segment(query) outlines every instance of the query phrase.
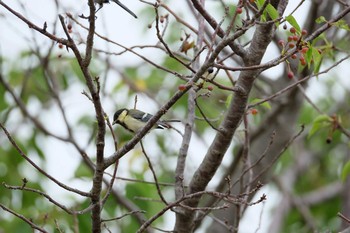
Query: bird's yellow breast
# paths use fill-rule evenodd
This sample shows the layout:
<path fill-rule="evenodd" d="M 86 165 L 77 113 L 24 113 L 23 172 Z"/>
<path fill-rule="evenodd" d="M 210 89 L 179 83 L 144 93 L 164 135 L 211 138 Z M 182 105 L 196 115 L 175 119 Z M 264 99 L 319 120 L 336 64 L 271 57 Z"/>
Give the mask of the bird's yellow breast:
<path fill-rule="evenodd" d="M 120 122 L 130 130 L 136 133 L 144 127 L 145 123 L 132 117 L 128 114 L 128 111 L 124 110 L 118 117 L 118 121 Z"/>
<path fill-rule="evenodd" d="M 124 124 L 132 131 L 136 133 L 144 127 L 146 123 L 143 122 L 139 120 L 137 120 L 134 118 L 128 115 L 124 118 Z"/>

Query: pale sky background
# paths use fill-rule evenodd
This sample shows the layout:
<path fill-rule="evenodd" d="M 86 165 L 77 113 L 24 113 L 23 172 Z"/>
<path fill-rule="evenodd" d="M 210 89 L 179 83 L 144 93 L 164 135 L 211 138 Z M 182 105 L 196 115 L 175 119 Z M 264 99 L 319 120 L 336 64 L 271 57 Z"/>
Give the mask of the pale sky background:
<path fill-rule="evenodd" d="M 148 6 L 137 0 L 124 0 L 123 3 L 139 16 L 136 20 L 114 3 L 107 5 L 98 12 L 96 31 L 123 45 L 128 46 L 143 44 L 154 44 L 157 39 L 154 33 L 146 28 L 147 24 L 153 21 L 141 9 Z M 0 52 L 3 56 L 16 60 L 20 52 L 30 47 L 33 37 L 42 42 L 43 46 L 48 46 L 48 39 L 29 29 L 25 24 L 2 7 L 0 7 Z M 68 147 L 64 144 L 53 139 L 45 139 L 45 153 L 50 155 L 45 169 L 54 176 L 59 175 L 62 182 L 69 182 L 70 186 L 75 186 L 86 191 L 90 189 L 89 182 L 71 181 L 72 173 L 78 164 L 81 159 L 72 157 L 76 152 L 73 147 Z M 259 233 L 265 233 L 270 223 L 269 213 L 280 197 L 276 191 L 270 186 L 265 186 L 255 198 L 257 200 L 262 193 L 268 194 L 266 204 L 249 207 L 244 220 L 240 223 L 240 233 L 254 232 L 260 224 Z M 3 0 L 18 12 L 23 12 L 19 2 L 26 8 L 26 17 L 36 24 L 41 26 L 46 20 L 49 26 L 47 30 L 52 31 L 51 23 L 58 17 L 52 1 L 34 0 L 23 0 L 19 1 Z M 70 119 L 76 120 L 82 111 L 92 112 L 91 104 L 81 93 L 81 87 L 73 85 L 62 97 Z M 69 12 L 75 15 L 88 14 L 87 1 L 82 1 L 61 0 L 60 2 L 65 8 L 58 11 L 62 14 Z M 140 59 L 130 53 L 120 58 L 111 58 L 116 66 L 132 65 L 140 63 Z M 204 155 L 206 146 L 199 140 L 195 138 L 189 154 L 197 154 Z M 119 165 L 118 176 L 127 176 L 129 169 L 139 169 L 137 164 L 130 165 L 128 161 L 124 159 L 124 164 Z M 151 113 L 157 111 L 157 106 L 149 103 L 148 99 L 138 98 L 138 104 L 144 107 L 144 110 Z M 47 182 L 48 190 L 53 190 L 51 195 L 55 197 L 66 197 L 67 193 L 57 189 L 57 185 Z M 305 5 L 295 15 L 301 25 L 307 14 L 305 10 L 311 1 L 306 1 Z M 186 15 L 187 5 L 184 0 L 175 0 L 172 5 L 176 9 L 181 9 L 183 15 Z M 313 88 L 308 91 L 311 98 L 316 98 L 320 95 L 321 85 L 315 85 L 320 81 L 316 80 Z M 174 141 L 174 147 L 180 147 L 180 138 L 175 132 L 167 132 Z M 107 102 L 103 103 L 106 111 L 111 115 L 116 110 L 112 103 Z M 173 213 L 167 215 L 167 224 L 164 228 L 170 230 L 173 226 Z M 42 119 L 52 122 L 52 114 L 56 111 L 52 108 L 52 111 L 43 113 Z M 157 55 L 153 50 L 146 50 L 141 52 L 155 61 Z M 55 122 L 50 128 L 56 132 L 62 132 L 62 125 Z M 146 136 L 146 143 L 151 145 L 157 131 Z M 106 44 L 96 38 L 95 48 L 104 48 Z M 198 164 L 201 158 L 189 156 L 191 164 Z M 287 11 L 291 11 L 299 1 L 291 1 Z M 34 101 L 31 105 L 31 111 L 40 111 Z M 31 168 L 27 167 L 22 170 L 24 174 L 32 174 Z M 107 154 L 114 152 L 111 144 L 106 147 Z M 274 54 L 267 54 L 263 60 L 269 60 L 274 57 Z M 213 7 L 215 2 L 207 0 L 207 8 Z M 65 38 L 63 31 L 58 30 L 57 34 Z M 196 166 L 190 165 L 187 170 L 193 171 Z M 280 72 L 281 68 L 276 68 L 269 72 Z M 209 144 L 212 137 L 207 137 L 205 143 Z M 120 51 L 118 47 L 112 46 L 113 51 Z M 89 135 L 81 135 L 82 142 Z M 27 135 L 25 127 L 22 131 L 23 136 Z M 263 208 L 264 212 L 260 220 L 260 215 Z M 67 172 L 62 173 L 62 167 Z M 188 18 L 194 22 L 194 18 Z M 340 67 L 346 67 L 345 63 Z M 61 51 L 65 55 L 66 51 Z M 179 128 L 183 128 L 180 123 Z M 198 229 L 198 233 L 203 232 Z"/>

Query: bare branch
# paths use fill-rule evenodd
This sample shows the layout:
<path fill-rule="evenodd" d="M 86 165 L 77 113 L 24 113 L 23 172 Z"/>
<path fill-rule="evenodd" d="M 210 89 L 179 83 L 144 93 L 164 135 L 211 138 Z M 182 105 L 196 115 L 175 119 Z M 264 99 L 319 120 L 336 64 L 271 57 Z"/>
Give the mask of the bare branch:
<path fill-rule="evenodd" d="M 62 183 L 50 175 L 42 169 L 24 153 L 12 137 L 11 135 L 3 125 L 4 124 L 0 123 L 0 127 L 3 131 L 12 145 L 17 151 L 21 156 L 23 158 L 27 161 L 37 170 L 46 177 L 48 178 L 59 186 L 66 190 L 70 191 L 77 194 L 82 195 L 80 196 L 90 197 L 90 193 L 84 192 L 74 188 L 72 188 Z"/>
<path fill-rule="evenodd" d="M 12 210 L 0 203 L 0 208 L 1 208 L 5 211 L 12 214 L 13 215 L 17 217 L 27 223 L 32 228 L 39 231 L 40 232 L 44 233 L 48 233 L 48 231 L 47 231 L 42 228 L 38 226 L 29 219 L 20 214 L 19 214 L 16 212 Z"/>

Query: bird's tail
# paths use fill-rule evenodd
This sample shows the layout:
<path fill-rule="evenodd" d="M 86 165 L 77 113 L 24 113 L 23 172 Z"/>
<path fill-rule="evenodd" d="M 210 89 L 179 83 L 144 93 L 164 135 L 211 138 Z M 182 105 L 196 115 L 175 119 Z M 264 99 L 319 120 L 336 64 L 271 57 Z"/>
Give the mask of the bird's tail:
<path fill-rule="evenodd" d="M 176 122 L 181 122 L 180 120 L 172 119 L 168 120 L 163 120 L 158 122 L 158 127 L 156 128 L 165 129 L 174 128 L 169 124 L 167 123 Z"/>
<path fill-rule="evenodd" d="M 111 0 L 114 2 L 130 14 L 135 18 L 137 18 L 136 14 L 135 14 L 123 4 L 118 0 Z"/>
<path fill-rule="evenodd" d="M 181 120 L 175 119 L 171 119 L 167 120 L 163 120 L 161 121 L 167 123 L 170 122 L 181 122 Z"/>

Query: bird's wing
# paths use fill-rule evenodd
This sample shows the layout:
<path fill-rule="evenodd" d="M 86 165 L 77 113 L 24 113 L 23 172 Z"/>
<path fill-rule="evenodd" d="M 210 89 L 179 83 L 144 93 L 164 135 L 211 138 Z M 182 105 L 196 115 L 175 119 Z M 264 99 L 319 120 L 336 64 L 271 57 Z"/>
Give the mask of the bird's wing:
<path fill-rule="evenodd" d="M 129 116 L 131 113 L 134 118 L 142 121 L 145 122 L 149 121 L 152 117 L 153 115 L 137 110 L 131 109 L 129 111 Z"/>

